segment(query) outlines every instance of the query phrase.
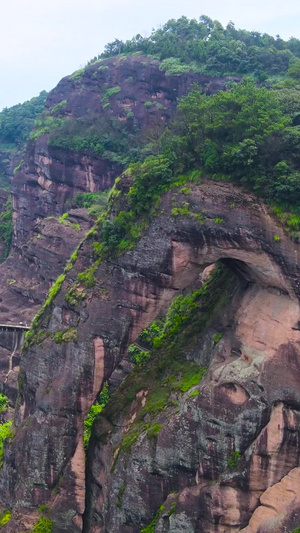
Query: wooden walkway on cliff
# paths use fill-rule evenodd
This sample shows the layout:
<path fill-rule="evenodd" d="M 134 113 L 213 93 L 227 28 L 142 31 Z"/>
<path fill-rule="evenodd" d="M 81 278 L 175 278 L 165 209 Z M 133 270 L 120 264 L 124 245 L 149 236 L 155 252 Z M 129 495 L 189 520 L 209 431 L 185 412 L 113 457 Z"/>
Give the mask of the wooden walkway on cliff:
<path fill-rule="evenodd" d="M 17 330 L 28 331 L 30 328 L 31 327 L 24 324 L 13 324 L 7 323 L 9 324 L 0 324 L 0 330 L 8 331 L 13 330 Z"/>

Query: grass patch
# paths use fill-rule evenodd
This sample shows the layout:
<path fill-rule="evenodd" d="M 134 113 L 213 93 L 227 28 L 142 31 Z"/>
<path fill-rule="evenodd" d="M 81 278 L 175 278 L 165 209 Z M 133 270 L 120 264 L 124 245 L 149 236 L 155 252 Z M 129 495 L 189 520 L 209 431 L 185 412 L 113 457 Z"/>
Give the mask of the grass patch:
<path fill-rule="evenodd" d="M 180 205 L 176 205 L 176 200 L 173 204 L 173 207 L 171 211 L 171 215 L 175 217 L 180 216 L 185 216 L 190 218 L 194 218 L 199 224 L 203 224 L 205 222 L 205 218 L 203 214 L 199 213 L 194 213 L 191 208 L 191 206 L 187 201 L 183 201 Z M 185 189 L 190 190 L 186 188 L 182 188 L 180 192 Z M 183 193 L 186 194 L 190 194 L 188 193 Z"/>
<path fill-rule="evenodd" d="M 300 213 L 298 207 L 282 206 L 272 206 L 271 210 L 276 216 L 280 221 L 284 227 L 285 230 L 290 236 L 294 241 L 299 242 L 300 238 Z M 275 234 L 274 238 L 274 242 L 278 242 L 281 240 L 279 236 Z"/>
<path fill-rule="evenodd" d="M 122 501 L 124 493 L 126 489 L 127 484 L 125 483 L 123 483 L 123 484 L 120 488 L 118 495 L 118 497 L 116 503 L 117 507 L 122 507 Z"/>
<path fill-rule="evenodd" d="M 102 191 L 104 192 L 90 193 L 77 193 L 75 200 L 75 205 L 78 207 L 83 207 L 88 209 L 88 214 L 94 218 L 98 218 L 103 215 L 107 208 L 109 191 Z"/>
<path fill-rule="evenodd" d="M 83 75 L 85 71 L 85 68 L 82 68 L 77 70 L 70 76 L 69 80 L 76 81 L 80 80 Z"/>
<path fill-rule="evenodd" d="M 80 228 L 81 230 L 80 224 L 76 223 L 71 223 L 68 219 L 69 215 L 68 213 L 64 213 L 60 218 L 59 216 L 58 222 L 63 224 L 69 227 L 71 227 L 75 229 L 76 231 L 80 231 Z"/>
<path fill-rule="evenodd" d="M 60 344 L 63 342 L 67 342 L 65 343 L 72 342 L 77 342 L 77 332 L 76 328 L 69 328 L 66 330 L 59 331 L 52 335 L 52 337 L 56 344 Z"/>
<path fill-rule="evenodd" d="M 157 438 L 159 432 L 163 427 L 163 425 L 159 424 L 154 424 L 154 425 L 150 427 L 147 431 L 147 437 L 149 440 L 155 438 Z"/>
<path fill-rule="evenodd" d="M 7 510 L 0 514 L 0 529 L 10 521 L 12 515 L 10 510 Z"/>

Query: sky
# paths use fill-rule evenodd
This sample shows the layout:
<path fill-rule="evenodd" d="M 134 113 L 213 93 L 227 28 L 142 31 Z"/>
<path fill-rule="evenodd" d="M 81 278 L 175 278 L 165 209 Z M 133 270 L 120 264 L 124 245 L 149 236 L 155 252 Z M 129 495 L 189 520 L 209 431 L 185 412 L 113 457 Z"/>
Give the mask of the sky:
<path fill-rule="evenodd" d="M 205 15 L 226 25 L 229 21 L 233 21 L 236 27 L 282 36 L 285 40 L 292 36 L 300 38 L 300 4 L 299 0 L 207 0 L 52 0 L 11 0 L 3 2 L 1 9 L 0 56 L 0 109 L 25 101 L 45 90 L 49 90 L 56 86 L 61 78 L 84 66 L 88 60 L 102 52 L 105 44 L 117 38 L 125 41 L 138 33 L 148 37 L 152 29 L 164 24 L 169 18 L 178 18 L 183 15 L 198 19 L 201 15 Z"/>

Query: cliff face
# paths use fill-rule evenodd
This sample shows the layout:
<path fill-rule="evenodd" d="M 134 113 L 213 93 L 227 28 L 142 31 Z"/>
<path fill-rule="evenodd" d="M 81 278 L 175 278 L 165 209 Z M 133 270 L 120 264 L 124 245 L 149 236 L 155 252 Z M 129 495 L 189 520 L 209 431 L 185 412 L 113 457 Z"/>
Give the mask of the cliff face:
<path fill-rule="evenodd" d="M 11 255 L 1 267 L 0 323 L 29 323 L 42 304 L 49 287 L 61 273 L 77 245 L 81 243 L 61 283 L 53 286 L 53 295 L 35 327 L 34 334 L 21 358 L 10 349 L 4 334 L 0 354 L 1 389 L 14 400 L 18 393 L 14 435 L 5 449 L 5 458 L 1 473 L 0 496 L 3 507 L 14 509 L 11 521 L 1 529 L 9 533 L 30 532 L 39 518 L 38 506 L 48 505 L 54 533 L 136 533 L 144 531 L 204 533 L 211 532 L 281 533 L 291 531 L 300 524 L 299 414 L 300 410 L 299 245 L 292 242 L 261 202 L 230 184 L 207 181 L 168 191 L 138 245 L 117 259 L 94 263 L 94 232 L 85 237 L 93 222 L 84 208 L 69 208 L 78 192 L 96 192 L 110 188 L 125 163 L 106 153 L 101 155 L 54 142 L 50 130 L 29 143 L 21 170 L 14 176 L 12 185 L 14 232 Z M 144 57 L 109 58 L 62 80 L 48 96 L 46 118 L 89 122 L 114 119 L 120 124 L 125 124 L 134 144 L 138 136 L 153 139 L 173 117 L 178 97 L 186 93 L 195 80 L 209 93 L 225 87 L 226 79 L 210 79 L 194 73 L 170 77 L 160 70 L 158 61 Z M 155 319 L 165 315 L 176 295 L 193 293 L 200 290 L 196 304 L 190 301 L 193 318 L 173 339 L 168 337 L 151 351 L 151 359 L 134 368 L 127 349 Z M 107 380 L 110 384 L 111 398 L 94 426 L 86 459 L 83 444 L 84 420 Z M 187 309 L 179 306 L 177 321 L 185 324 Z M 68 218 L 59 218 L 67 210 Z"/>
<path fill-rule="evenodd" d="M 1 480 L 2 502 L 15 508 L 13 518 L 2 530 L 6 532 L 28 531 L 38 519 L 37 507 L 48 503 L 55 532 L 138 532 L 152 522 L 152 530 L 158 532 L 275 532 L 290 531 L 299 524 L 299 421 L 300 399 L 299 366 L 299 283 L 298 244 L 293 243 L 258 201 L 229 184 L 218 184 L 204 181 L 199 185 L 191 184 L 190 191 L 173 190 L 164 197 L 158 214 L 135 248 L 116 260 L 104 261 L 78 281 L 77 274 L 93 266 L 91 250 L 92 236 L 81 245 L 75 265 L 68 273 L 53 303 L 43 315 L 38 336 L 23 356 L 20 383 L 21 393 L 16 420 L 16 434 L 6 451 Z M 199 287 L 199 276 L 205 268 L 219 261 L 225 265 L 222 276 L 203 302 L 202 313 L 182 345 L 161 348 L 156 360 L 134 370 L 117 391 L 95 426 L 88 455 L 86 476 L 83 444 L 83 422 L 106 379 L 116 388 L 131 367 L 127 359 L 127 348 L 156 317 L 165 312 L 175 295 Z M 185 381 L 185 365 L 193 363 L 196 382 Z M 188 202 L 188 213 L 180 214 L 173 206 Z M 92 271 L 95 285 L 88 283 Z"/>
<path fill-rule="evenodd" d="M 35 140 L 28 143 L 19 172 L 12 176 L 12 169 L 19 161 L 10 164 L 10 168 L 12 195 L 13 219 L 13 242 L 10 256 L 0 268 L 1 277 L 0 298 L 0 323 L 17 324 L 29 324 L 41 306 L 50 286 L 61 273 L 68 259 L 94 222 L 83 209 L 69 209 L 77 193 L 102 191 L 110 188 L 125 165 L 97 154 L 89 150 L 77 151 L 68 147 L 54 146 L 49 143 L 49 133 L 44 133 Z M 193 82 L 198 81 L 207 92 L 214 92 L 226 86 L 226 78 L 212 79 L 192 73 L 178 76 L 167 76 L 159 67 L 159 62 L 150 58 L 132 56 L 128 58 L 113 58 L 87 68 L 84 72 L 64 78 L 48 96 L 45 115 L 55 120 L 103 121 L 112 119 L 121 124 L 127 122 L 129 135 L 142 137 L 154 130 L 159 134 L 174 114 L 178 98 L 187 92 Z M 9 353 L 5 347 L 0 347 L 0 375 L 1 389 L 12 398 L 16 398 L 16 382 L 19 369 L 19 357 L 15 358 L 14 372 L 9 373 Z M 67 223 L 58 219 L 65 211 L 70 211 Z M 107 91 L 113 87 L 118 90 L 107 99 Z M 63 103 L 61 111 L 55 111 Z"/>
<path fill-rule="evenodd" d="M 112 119 L 121 124 L 125 123 L 129 134 L 143 138 L 154 130 L 157 136 L 174 115 L 178 98 L 186 94 L 193 83 L 198 82 L 208 94 L 224 89 L 229 78 L 211 78 L 193 73 L 176 76 L 168 76 L 159 68 L 160 61 L 140 56 L 132 56 L 127 58 L 112 58 L 93 65 L 84 70 L 62 79 L 55 89 L 49 93 L 45 106 L 46 112 L 52 120 L 81 121 L 92 124 L 100 119 L 104 122 Z M 46 134 L 29 143 L 20 172 L 16 174 L 12 184 L 13 203 L 15 223 L 15 237 L 17 242 L 27 238 L 36 220 L 48 216 L 62 214 L 66 203 L 79 192 L 93 192 L 111 188 L 115 179 L 120 173 L 124 165 L 112 161 L 107 154 L 102 157 L 88 149 L 78 152 L 67 148 L 68 141 L 48 144 L 50 134 Z"/>
<path fill-rule="evenodd" d="M 83 223 L 83 231 L 74 232 L 61 224 L 53 228 L 53 222 L 44 221 L 49 217 L 58 217 L 68 210 L 71 200 L 80 192 L 95 192 L 111 188 L 124 165 L 98 155 L 89 150 L 78 151 L 64 147 L 49 145 L 49 132 L 28 143 L 21 168 L 13 177 L 11 169 L 14 236 L 10 260 L 0 267 L 2 280 L 1 293 L 0 322 L 30 321 L 39 308 L 50 285 L 62 271 L 63 266 L 91 223 Z M 127 58 L 113 58 L 91 66 L 82 73 L 64 78 L 48 96 L 45 114 L 57 120 L 54 110 L 64 102 L 59 118 L 77 120 L 107 120 L 112 118 L 121 123 L 128 120 L 128 131 L 141 137 L 154 128 L 160 133 L 165 125 L 174 115 L 178 98 L 187 92 L 193 82 L 198 81 L 209 94 L 225 87 L 227 78 L 209 78 L 195 74 L 186 74 L 178 76 L 168 76 L 159 69 L 159 62 L 148 58 L 134 56 Z M 73 223 L 81 225 L 82 213 L 73 212 Z M 108 89 L 117 88 L 117 92 L 105 100 Z M 30 280 L 26 275 L 30 268 Z M 16 287 L 21 284 L 25 290 Z M 128 118 L 129 107 L 132 113 Z M 43 239 L 35 239 L 41 235 Z"/>

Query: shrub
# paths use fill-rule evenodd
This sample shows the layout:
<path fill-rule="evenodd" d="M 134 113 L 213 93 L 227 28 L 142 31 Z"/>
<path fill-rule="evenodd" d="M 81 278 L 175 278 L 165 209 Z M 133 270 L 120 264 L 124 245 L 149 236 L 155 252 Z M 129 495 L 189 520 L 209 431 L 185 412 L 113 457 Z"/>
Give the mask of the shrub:
<path fill-rule="evenodd" d="M 162 334 L 163 330 L 163 321 L 155 320 L 149 327 L 143 330 L 142 331 L 139 336 L 138 340 L 144 344 L 150 349 L 153 345 L 154 339 L 158 337 Z"/>
<path fill-rule="evenodd" d="M 12 424 L 11 420 L 4 423 L 0 424 L 0 468 L 2 465 L 3 449 L 5 440 L 7 439 L 13 435 L 11 428 Z"/>
<path fill-rule="evenodd" d="M 132 361 L 134 364 L 139 365 L 149 360 L 151 354 L 147 351 L 145 351 L 133 344 L 128 347 L 128 354 L 129 354 Z"/>
<path fill-rule="evenodd" d="M 82 76 L 84 74 L 85 68 L 81 68 L 81 69 L 76 70 L 70 77 L 69 79 L 73 81 L 78 81 Z"/>
<path fill-rule="evenodd" d="M 37 523 L 34 527 L 32 531 L 32 533 L 52 533 L 53 531 L 53 522 L 48 519 L 49 518 L 41 517 Z"/>
<path fill-rule="evenodd" d="M 217 333 L 213 336 L 213 340 L 214 344 L 216 344 L 222 339 L 222 335 L 221 333 Z"/>
<path fill-rule="evenodd" d="M 238 451 L 232 451 L 230 456 L 227 462 L 228 468 L 232 469 L 236 469 L 238 466 L 241 460 L 241 453 Z"/>
<path fill-rule="evenodd" d="M 106 382 L 99 396 L 99 401 L 97 401 L 92 405 L 86 418 L 84 424 L 84 446 L 85 450 L 87 450 L 92 430 L 92 427 L 95 420 L 109 401 L 110 397 L 109 392 L 109 387 L 107 382 Z"/>
<path fill-rule="evenodd" d="M 62 100 L 62 101 L 53 106 L 50 110 L 51 115 L 52 115 L 56 116 L 57 115 L 65 108 L 67 104 L 67 100 Z"/>
<path fill-rule="evenodd" d="M 113 87 L 111 87 L 105 90 L 102 97 L 102 103 L 103 107 L 109 103 L 108 100 L 113 96 L 117 94 L 121 91 L 121 87 L 117 86 Z"/>
<path fill-rule="evenodd" d="M 0 413 L 5 412 L 7 409 L 9 405 L 9 400 L 7 396 L 1 393 L 0 394 Z"/>
<path fill-rule="evenodd" d="M 36 119 L 34 128 L 30 134 L 30 140 L 37 140 L 41 136 L 54 130 L 60 127 L 67 122 L 68 119 L 59 117 L 50 116 L 45 113 Z"/>
<path fill-rule="evenodd" d="M 169 57 L 171 58 L 164 59 L 161 64 L 160 66 L 160 70 L 166 71 L 166 75 L 178 75 L 193 71 L 197 71 L 197 66 L 194 64 L 186 64 L 182 63 L 180 59 L 173 57 Z"/>
<path fill-rule="evenodd" d="M 5 248 L 4 252 L 0 258 L 0 262 L 3 262 L 8 256 L 10 251 L 12 239 L 13 231 L 12 215 L 12 211 L 11 200 L 9 199 L 6 203 L 5 207 L 5 211 L 2 212 L 0 216 L 0 241 L 4 242 Z"/>

